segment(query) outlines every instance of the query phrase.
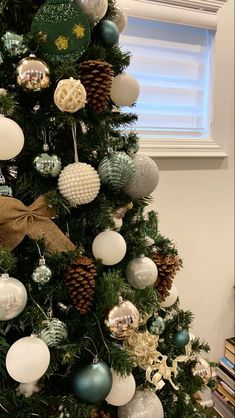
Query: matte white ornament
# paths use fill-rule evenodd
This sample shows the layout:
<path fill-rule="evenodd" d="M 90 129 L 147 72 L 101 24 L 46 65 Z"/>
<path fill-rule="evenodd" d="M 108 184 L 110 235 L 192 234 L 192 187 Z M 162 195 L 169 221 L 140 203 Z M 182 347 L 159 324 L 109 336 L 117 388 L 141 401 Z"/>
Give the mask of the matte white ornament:
<path fill-rule="evenodd" d="M 23 383 L 28 383 L 33 382 L 41 378 L 46 371 L 49 365 L 50 361 L 50 353 L 48 348 L 46 344 L 39 338 L 35 336 L 28 337 L 24 337 L 16 341 L 9 349 L 7 353 L 6 360 L 6 367 L 9 374 L 12 378 L 18 382 Z"/>
<path fill-rule="evenodd" d="M 91 165 L 84 163 L 76 163 L 70 164 L 63 169 L 59 176 L 58 183 L 58 187 L 60 192 L 70 203 L 73 206 L 89 203 L 95 199 L 99 192 L 100 186 L 100 179 L 97 172 Z"/>
<path fill-rule="evenodd" d="M 149 258 L 144 256 L 140 256 L 135 258 L 128 263 L 126 270 L 127 281 L 136 289 L 142 289 L 153 286 L 156 281 L 158 276 L 158 272 L 156 264 Z"/>
<path fill-rule="evenodd" d="M 126 253 L 126 243 L 124 239 L 118 232 L 109 230 L 105 230 L 97 235 L 93 242 L 92 246 L 92 250 L 93 254 L 96 259 L 101 259 L 102 265 L 114 265 L 120 262 L 124 257 Z"/>
<path fill-rule="evenodd" d="M 82 10 L 86 15 L 88 19 L 91 24 L 94 24 L 98 22 L 103 18 L 107 11 L 108 7 L 108 0 L 75 0 L 75 4 L 77 4 Z"/>
<path fill-rule="evenodd" d="M 127 73 L 123 73 L 118 75 L 113 79 L 110 94 L 110 96 L 113 102 L 118 106 L 129 106 L 133 105 L 136 101 L 139 95 L 140 89 L 138 81 Z"/>
<path fill-rule="evenodd" d="M 164 301 L 160 303 L 160 305 L 162 308 L 166 308 L 171 306 L 176 302 L 178 295 L 177 289 L 174 283 L 169 291 L 170 292 L 169 296 L 166 297 Z"/>
<path fill-rule="evenodd" d="M 23 147 L 24 143 L 24 135 L 22 130 L 18 124 L 14 121 L 1 115 L 0 116 L 0 160 L 8 160 L 13 158 L 17 156 L 21 151 Z"/>
<path fill-rule="evenodd" d="M 148 390 L 137 390 L 132 400 L 125 405 L 118 408 L 118 418 L 164 418 L 164 413 L 162 404 L 160 400 L 157 395 L 155 395 L 152 391 Z"/>
<path fill-rule="evenodd" d="M 112 378 L 113 378 L 112 387 L 110 392 L 106 398 L 105 400 L 110 404 L 116 406 L 120 406 L 124 405 L 130 401 L 133 397 L 135 393 L 136 387 L 135 379 L 134 378 L 132 374 L 131 374 L 127 376 L 122 376 L 118 374 L 112 369 L 111 368 Z"/>
<path fill-rule="evenodd" d="M 54 93 L 54 101 L 57 107 L 62 111 L 67 112 L 74 113 L 84 107 L 86 102 L 86 91 L 80 80 L 77 80 L 72 78 L 68 79 L 60 80 L 58 84 Z"/>
<path fill-rule="evenodd" d="M 135 174 L 132 179 L 124 189 L 124 192 L 132 198 L 135 199 L 146 197 L 150 195 L 154 191 L 157 186 L 159 179 L 159 173 L 158 168 L 155 162 L 149 157 L 145 155 L 139 154 L 134 154 L 133 161 L 135 165 Z"/>
<path fill-rule="evenodd" d="M 118 6 L 115 6 L 115 15 L 112 19 L 112 20 L 117 26 L 120 33 L 124 31 L 127 25 L 128 21 L 127 15 L 126 14 L 122 8 Z"/>
<path fill-rule="evenodd" d="M 0 277 L 0 321 L 5 321 L 14 318 L 20 314 L 24 309 L 26 305 L 27 301 L 27 292 L 25 286 L 18 280 L 9 276 L 8 274 L 2 274 Z"/>

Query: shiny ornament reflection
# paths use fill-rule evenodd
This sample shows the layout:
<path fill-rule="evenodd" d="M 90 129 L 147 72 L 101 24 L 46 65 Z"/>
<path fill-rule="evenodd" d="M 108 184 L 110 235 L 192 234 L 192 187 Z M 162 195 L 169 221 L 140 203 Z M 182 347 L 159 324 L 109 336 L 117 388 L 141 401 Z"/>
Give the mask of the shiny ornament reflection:
<path fill-rule="evenodd" d="M 26 91 L 35 92 L 40 92 L 45 89 L 49 87 L 50 83 L 50 72 L 49 68 L 45 62 L 38 58 L 32 53 L 30 56 L 22 59 L 19 63 L 16 70 L 16 76 L 17 84 Z"/>
<path fill-rule="evenodd" d="M 140 256 L 135 258 L 128 263 L 126 270 L 127 281 L 135 288 L 140 289 L 144 289 L 144 288 L 153 286 L 157 279 L 158 273 L 157 267 L 155 263 L 149 258 L 144 256 Z"/>
<path fill-rule="evenodd" d="M 27 292 L 25 286 L 18 280 L 9 276 L 8 274 L 2 274 L 0 277 L 0 321 L 6 321 L 16 317 L 23 311 L 26 305 L 27 301 Z"/>
<path fill-rule="evenodd" d="M 149 390 L 137 390 L 132 400 L 125 405 L 118 408 L 118 418 L 164 418 L 164 413 L 161 401 L 160 400 L 157 395 L 153 392 Z"/>
<path fill-rule="evenodd" d="M 121 297 L 119 300 L 119 304 L 113 307 L 110 311 L 105 321 L 105 324 L 109 330 L 111 336 L 118 340 L 123 340 L 128 338 L 138 329 L 139 325 L 140 317 L 139 313 L 137 309 L 130 301 L 127 300 L 123 301 Z"/>
<path fill-rule="evenodd" d="M 88 19 L 91 24 L 94 24 L 100 21 L 105 15 L 107 11 L 108 7 L 108 0 L 74 0 L 75 2 L 81 9 L 86 15 Z"/>
<path fill-rule="evenodd" d="M 56 177 L 60 173 L 61 169 L 61 162 L 58 156 L 54 155 L 50 155 L 46 153 L 41 153 L 34 159 L 33 164 L 35 168 L 35 170 L 41 174 L 42 175 L 47 177 L 48 176 Z"/>
<path fill-rule="evenodd" d="M 32 274 L 32 278 L 35 283 L 40 284 L 46 284 L 51 279 L 52 273 L 49 267 L 47 266 L 46 265 L 44 257 L 41 257 L 39 261 L 39 265 L 34 271 Z"/>

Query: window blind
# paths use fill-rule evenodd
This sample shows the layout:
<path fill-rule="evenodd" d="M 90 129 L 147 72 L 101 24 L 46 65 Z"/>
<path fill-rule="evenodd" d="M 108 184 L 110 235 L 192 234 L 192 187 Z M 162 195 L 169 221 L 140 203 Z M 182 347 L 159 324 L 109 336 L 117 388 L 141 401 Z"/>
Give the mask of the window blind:
<path fill-rule="evenodd" d="M 153 2 L 160 4 L 164 4 L 172 6 L 176 6 L 185 8 L 189 9 L 193 9 L 205 11 L 213 13 L 217 13 L 217 12 L 220 8 L 222 6 L 226 3 L 227 0 L 150 0 Z"/>
<path fill-rule="evenodd" d="M 136 126 L 142 137 L 178 137 L 204 138 L 208 135 L 210 120 L 209 110 L 210 106 L 211 60 L 211 51 L 212 33 L 208 30 L 130 17 L 127 28 L 120 38 L 120 43 L 123 50 L 129 50 L 132 54 L 131 63 L 127 71 L 140 82 L 140 95 L 133 110 L 138 116 L 138 121 Z M 130 111 L 130 108 L 124 110 Z"/>

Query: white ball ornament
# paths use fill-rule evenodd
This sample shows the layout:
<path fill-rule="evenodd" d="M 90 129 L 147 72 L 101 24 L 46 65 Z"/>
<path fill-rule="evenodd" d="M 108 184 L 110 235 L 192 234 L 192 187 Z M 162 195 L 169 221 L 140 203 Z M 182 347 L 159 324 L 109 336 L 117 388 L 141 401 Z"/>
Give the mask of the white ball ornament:
<path fill-rule="evenodd" d="M 154 191 L 158 184 L 159 178 L 159 171 L 157 166 L 155 162 L 149 157 L 145 155 L 139 154 L 134 154 L 133 161 L 135 165 L 135 174 L 132 179 L 124 189 L 124 192 L 132 198 L 135 199 L 146 197 L 150 195 Z"/>
<path fill-rule="evenodd" d="M 140 256 L 135 258 L 128 263 L 126 271 L 127 280 L 134 288 L 138 289 L 142 289 L 153 286 L 156 281 L 158 276 L 158 272 L 156 264 L 149 258 L 144 256 Z"/>
<path fill-rule="evenodd" d="M 33 382 L 37 380 L 43 376 L 47 369 L 49 365 L 50 361 L 50 353 L 48 348 L 46 344 L 39 338 L 33 335 L 29 337 L 24 337 L 16 341 L 9 349 L 7 353 L 6 360 L 6 368 L 9 374 L 12 378 L 18 382 L 23 383 L 28 383 Z"/>
<path fill-rule="evenodd" d="M 131 374 L 127 376 L 122 376 L 118 374 L 113 370 L 111 368 L 112 377 L 113 381 L 112 382 L 112 387 L 110 392 L 106 398 L 106 402 L 112 405 L 116 406 L 120 406 L 124 405 L 130 401 L 133 397 L 135 393 L 136 387 L 135 379 L 134 378 L 132 374 Z"/>
<path fill-rule="evenodd" d="M 108 7 L 108 0 L 75 0 L 75 4 L 77 4 L 82 10 L 86 15 L 88 19 L 91 24 L 94 24 L 98 22 L 103 18 L 107 11 Z"/>
<path fill-rule="evenodd" d="M 174 283 L 169 291 L 170 292 L 169 296 L 166 297 L 164 301 L 160 303 L 160 306 L 163 308 L 167 308 L 171 306 L 176 302 L 178 295 L 177 289 Z"/>
<path fill-rule="evenodd" d="M 0 321 L 4 321 L 9 320 L 18 316 L 24 309 L 26 305 L 27 301 L 27 292 L 25 286 L 18 280 L 9 276 L 8 274 L 2 274 L 0 277 Z"/>
<path fill-rule="evenodd" d="M 120 262 L 124 257 L 126 253 L 126 243 L 124 239 L 118 232 L 109 230 L 105 230 L 97 235 L 93 242 L 92 246 L 92 250 L 93 254 L 96 259 L 101 259 L 102 265 L 114 265 Z"/>
<path fill-rule="evenodd" d="M 127 15 L 126 14 L 122 8 L 118 6 L 115 6 L 115 15 L 112 19 L 112 20 L 117 26 L 120 33 L 124 31 L 127 25 L 128 21 Z"/>
<path fill-rule="evenodd" d="M 56 105 L 61 111 L 66 112 L 74 113 L 81 109 L 85 106 L 86 100 L 86 91 L 80 80 L 75 79 L 71 78 L 67 79 L 60 80 L 58 84 L 54 93 L 54 101 Z"/>
<path fill-rule="evenodd" d="M 164 413 L 162 404 L 160 400 L 157 395 L 155 395 L 152 391 L 148 390 L 137 390 L 133 398 L 126 405 L 118 407 L 118 418 L 164 418 Z"/>
<path fill-rule="evenodd" d="M 100 179 L 97 172 L 91 165 L 84 163 L 74 163 L 70 164 L 63 169 L 59 176 L 58 183 L 58 187 L 61 194 L 69 201 L 72 206 L 75 206 L 89 203 L 95 199 L 99 192 L 100 186 Z"/>
<path fill-rule="evenodd" d="M 22 130 L 18 124 L 14 121 L 9 118 L 0 115 L 0 160 L 8 160 L 13 158 L 17 156 L 21 151 L 23 147 L 24 143 L 24 135 Z"/>
<path fill-rule="evenodd" d="M 133 105 L 136 101 L 139 95 L 140 89 L 138 81 L 127 73 L 122 73 L 113 78 L 110 94 L 110 96 L 113 102 L 118 106 L 129 106 Z"/>

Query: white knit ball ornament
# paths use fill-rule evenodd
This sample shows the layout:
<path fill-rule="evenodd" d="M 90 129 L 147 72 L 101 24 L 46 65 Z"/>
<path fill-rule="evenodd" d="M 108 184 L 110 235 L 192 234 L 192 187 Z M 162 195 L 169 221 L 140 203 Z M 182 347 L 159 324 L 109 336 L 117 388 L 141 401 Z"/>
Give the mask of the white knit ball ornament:
<path fill-rule="evenodd" d="M 57 107 L 62 111 L 67 112 L 74 113 L 81 109 L 85 106 L 86 100 L 86 91 L 80 80 L 75 79 L 71 78 L 70 79 L 66 79 L 59 81 L 59 82 L 54 93 L 54 101 Z"/>
<path fill-rule="evenodd" d="M 70 164 L 64 168 L 60 174 L 58 181 L 58 187 L 60 192 L 70 203 L 73 206 L 89 203 L 95 199 L 99 192 L 100 186 L 100 180 L 97 172 L 91 165 L 84 163 L 76 163 Z"/>

